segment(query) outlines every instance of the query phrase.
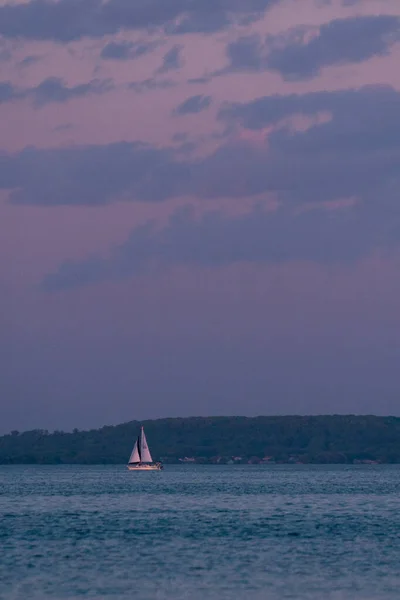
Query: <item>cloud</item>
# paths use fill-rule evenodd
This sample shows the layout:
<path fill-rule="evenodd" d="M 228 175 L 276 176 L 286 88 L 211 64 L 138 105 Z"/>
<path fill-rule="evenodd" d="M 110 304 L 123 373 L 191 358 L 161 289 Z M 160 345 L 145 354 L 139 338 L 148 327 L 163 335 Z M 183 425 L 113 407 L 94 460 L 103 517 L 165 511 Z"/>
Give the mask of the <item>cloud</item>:
<path fill-rule="evenodd" d="M 16 100 L 26 99 L 30 99 L 36 108 L 40 108 L 49 103 L 63 103 L 75 98 L 81 97 L 93 94 L 102 94 L 113 89 L 113 83 L 109 80 L 99 80 L 95 79 L 90 82 L 70 87 L 66 86 L 60 78 L 54 77 L 49 77 L 36 86 L 31 88 L 18 88 L 14 86 L 9 82 L 0 82 L 0 103 L 9 102 Z"/>
<path fill-rule="evenodd" d="M 21 67 L 25 68 L 37 63 L 39 60 L 40 62 L 41 57 L 36 55 L 30 55 L 28 56 L 27 56 L 18 63 L 18 66 Z"/>
<path fill-rule="evenodd" d="M 265 48 L 262 43 L 260 36 L 254 34 L 242 37 L 228 44 L 226 50 L 229 61 L 229 66 L 216 72 L 215 75 L 238 71 L 255 71 L 266 70 L 268 67 L 265 54 Z"/>
<path fill-rule="evenodd" d="M 183 66 L 183 60 L 181 55 L 182 53 L 182 46 L 178 45 L 174 45 L 164 56 L 162 66 L 157 70 L 157 73 L 162 74 L 167 72 L 171 70 L 177 70 Z"/>
<path fill-rule="evenodd" d="M 176 84 L 173 80 L 169 79 L 157 79 L 154 77 L 140 81 L 128 83 L 128 89 L 132 90 L 138 93 L 142 93 L 156 89 L 165 89 L 170 88 L 176 86 Z"/>
<path fill-rule="evenodd" d="M 217 211 L 207 213 L 197 220 L 189 208 L 181 209 L 171 217 L 168 224 L 160 229 L 150 222 L 133 230 L 125 242 L 113 248 L 107 258 L 94 256 L 82 261 L 68 261 L 62 264 L 57 271 L 46 276 L 42 282 L 43 290 L 53 291 L 82 286 L 108 279 L 121 279 L 157 269 L 180 265 L 216 268 L 241 262 L 262 263 L 280 263 L 290 261 L 309 261 L 327 264 L 335 264 L 357 260 L 377 248 L 388 248 L 400 242 L 399 217 L 388 230 L 384 217 L 377 211 L 372 213 L 360 205 L 332 210 L 321 209 L 305 211 L 297 214 L 282 207 L 275 212 L 266 212 L 260 207 L 245 215 L 229 216 Z"/>
<path fill-rule="evenodd" d="M 378 16 L 370 16 L 356 17 L 340 20 L 335 20 L 320 27 L 319 35 L 306 41 L 304 32 L 294 30 L 287 40 L 281 39 L 276 39 L 270 48 L 267 60 L 268 68 L 280 72 L 285 79 L 315 77 L 323 67 L 350 62 L 354 63 L 364 61 L 374 56 L 386 54 L 392 44 L 400 39 L 400 20 L 397 16 L 380 15 Z"/>
<path fill-rule="evenodd" d="M 16 204 L 61 205 L 103 205 L 115 201 L 117 197 L 147 201 L 160 201 L 180 193 L 186 179 L 187 166 L 174 161 L 173 150 L 155 148 L 146 144 L 121 142 L 114 144 L 43 149 L 27 148 L 21 152 L 13 155 L 0 154 L 0 188 L 14 190 L 11 194 L 11 201 Z"/>
<path fill-rule="evenodd" d="M 283 202 L 303 204 L 353 197 L 368 199 L 372 202 L 393 202 L 396 186 L 400 184 L 400 93 L 389 87 L 369 86 L 360 89 L 281 96 L 269 96 L 247 103 L 226 105 L 218 116 L 233 132 L 220 147 L 205 157 L 185 157 L 172 147 L 161 148 L 139 143 L 120 143 L 96 146 L 43 149 L 30 148 L 13 155 L 3 155 L 0 161 L 0 188 L 12 190 L 10 198 L 13 203 L 48 205 L 102 205 L 120 200 L 156 202 L 187 195 L 208 199 L 225 197 L 244 198 L 265 193 L 274 193 Z M 262 130 L 269 127 L 268 140 L 254 143 L 240 139 L 240 131 L 245 128 L 251 131 Z M 290 118 L 300 114 L 310 119 L 310 125 L 304 129 L 295 129 Z M 320 112 L 330 114 L 329 120 L 312 120 Z M 389 203 L 385 209 L 392 210 L 394 205 Z"/>
<path fill-rule="evenodd" d="M 7 102 L 9 102 L 19 97 L 17 90 L 14 87 L 10 82 L 0 82 L 0 104 Z"/>
<path fill-rule="evenodd" d="M 99 206 L 122 200 L 128 201 L 159 202 L 189 195 L 205 202 L 217 198 L 245 199 L 273 194 L 279 208 L 273 213 L 259 209 L 245 215 L 231 216 L 210 210 L 198 220 L 189 212 L 177 212 L 164 228 L 151 223 L 136 229 L 125 243 L 113 249 L 107 259 L 96 256 L 78 263 L 68 262 L 44 281 L 45 289 L 56 289 L 127 276 L 159 266 L 167 267 L 173 264 L 215 266 L 243 261 L 274 262 L 301 260 L 331 263 L 355 260 L 377 249 L 390 249 L 399 244 L 400 220 L 398 193 L 400 182 L 400 93 L 388 86 L 368 86 L 358 89 L 263 97 L 251 102 L 227 104 L 219 111 L 218 119 L 232 131 L 219 148 L 208 154 L 183 154 L 172 146 L 164 148 L 134 142 L 55 148 L 29 148 L 14 154 L 0 153 L 0 188 L 10 191 L 10 201 L 14 204 L 56 206 Z M 306 127 L 296 128 L 292 119 L 299 114 L 308 121 Z M 343 200 L 350 201 L 346 207 L 327 210 L 327 203 L 341 204 Z M 323 120 L 314 119 L 321 111 L 329 116 Z M 2 93 L 4 98 L 13 92 L 6 86 Z M 264 131 L 269 131 L 264 142 Z"/>
<path fill-rule="evenodd" d="M 175 108 L 174 114 L 182 116 L 182 115 L 198 113 L 206 109 L 210 106 L 212 101 L 211 96 L 197 95 L 188 98 Z"/>
<path fill-rule="evenodd" d="M 370 128 L 379 129 L 382 125 L 382 133 L 386 132 L 386 127 L 390 127 L 392 119 L 396 117 L 400 108 L 398 104 L 400 97 L 400 93 L 389 85 L 368 85 L 358 89 L 348 89 L 333 91 L 324 91 L 301 94 L 279 95 L 265 96 L 246 103 L 226 103 L 219 111 L 218 118 L 231 125 L 238 124 L 248 129 L 256 130 L 264 128 L 285 118 L 296 114 L 313 115 L 322 110 L 332 112 L 336 127 L 339 122 L 350 128 L 352 133 L 361 128 Z M 330 127 L 329 123 L 324 125 Z"/>
<path fill-rule="evenodd" d="M 317 76 L 323 67 L 364 61 L 374 56 L 386 54 L 395 42 L 400 40 L 400 20 L 398 16 L 382 15 L 373 15 L 334 20 L 321 26 L 318 31 L 305 26 L 294 28 L 285 33 L 275 37 L 267 36 L 264 40 L 258 35 L 242 37 L 228 45 L 227 50 L 229 66 L 215 74 L 221 74 L 234 71 L 253 71 L 276 70 L 286 79 L 304 79 Z"/>
<path fill-rule="evenodd" d="M 87 37 L 97 38 L 123 30 L 145 30 L 158 27 L 177 34 L 192 32 L 207 33 L 217 31 L 235 22 L 239 18 L 255 18 L 262 15 L 266 10 L 275 4 L 278 0 L 249 0 L 245 3 L 241 0 L 194 0 L 190 3 L 185 0 L 109 0 L 59 0 L 55 3 L 51 0 L 33 0 L 29 2 L 0 5 L 0 34 L 7 38 L 24 38 L 38 40 L 52 40 L 60 42 L 67 42 Z"/>
<path fill-rule="evenodd" d="M 154 43 L 135 43 L 127 41 L 117 42 L 112 41 L 105 45 L 102 50 L 100 55 L 102 59 L 117 60 L 125 60 L 138 58 L 144 55 L 154 49 L 155 45 Z"/>
<path fill-rule="evenodd" d="M 11 59 L 12 55 L 6 43 L 1 39 L 0 40 L 0 62 L 5 61 L 5 62 Z"/>
<path fill-rule="evenodd" d="M 399 180 L 399 173 L 396 164 L 400 157 L 400 93 L 387 86 L 367 86 L 358 90 L 345 90 L 334 92 L 319 92 L 301 95 L 277 96 L 264 97 L 247 104 L 234 104 L 221 110 L 220 118 L 231 126 L 239 126 L 256 131 L 275 124 L 274 130 L 268 137 L 268 159 L 264 163 L 264 174 L 259 173 L 260 167 L 253 166 L 253 186 L 260 179 L 259 187 L 279 190 L 282 197 L 295 198 L 299 201 L 314 201 L 353 196 L 363 196 L 376 193 L 377 197 L 390 185 Z M 312 117 L 322 111 L 331 113 L 330 120 L 314 124 L 304 131 L 293 130 L 285 120 L 296 114 Z M 253 160 L 255 166 L 261 152 L 257 152 Z"/>
<path fill-rule="evenodd" d="M 66 86 L 60 78 L 54 77 L 49 77 L 39 84 L 38 86 L 27 91 L 26 95 L 32 98 L 34 106 L 39 107 L 52 102 L 62 103 L 74 98 L 82 97 L 94 94 L 102 94 L 112 90 L 114 86 L 110 80 L 101 80 L 95 79 L 89 82 L 70 87 Z"/>

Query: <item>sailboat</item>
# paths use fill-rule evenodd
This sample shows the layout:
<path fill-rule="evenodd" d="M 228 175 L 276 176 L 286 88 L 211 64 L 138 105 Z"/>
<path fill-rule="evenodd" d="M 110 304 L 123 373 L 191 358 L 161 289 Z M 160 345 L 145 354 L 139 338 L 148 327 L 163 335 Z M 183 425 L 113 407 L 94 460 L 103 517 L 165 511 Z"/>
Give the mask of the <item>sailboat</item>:
<path fill-rule="evenodd" d="M 129 470 L 139 471 L 162 470 L 164 466 L 159 462 L 153 462 L 153 461 L 147 442 L 143 426 L 142 426 L 129 459 L 128 465 L 127 466 Z"/>

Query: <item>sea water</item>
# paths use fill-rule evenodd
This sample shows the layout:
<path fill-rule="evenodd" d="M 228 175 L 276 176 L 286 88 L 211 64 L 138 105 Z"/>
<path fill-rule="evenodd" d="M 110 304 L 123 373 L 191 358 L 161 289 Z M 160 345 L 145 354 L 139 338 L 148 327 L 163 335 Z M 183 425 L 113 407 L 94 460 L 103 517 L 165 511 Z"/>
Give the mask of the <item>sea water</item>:
<path fill-rule="evenodd" d="M 398 599 L 400 595 L 400 466 L 315 466 L 293 465 L 245 466 L 166 466 L 163 472 L 130 472 L 123 466 L 0 466 L 0 600 L 111 599 L 159 600 L 166 599 L 228 599 L 371 600 Z"/>

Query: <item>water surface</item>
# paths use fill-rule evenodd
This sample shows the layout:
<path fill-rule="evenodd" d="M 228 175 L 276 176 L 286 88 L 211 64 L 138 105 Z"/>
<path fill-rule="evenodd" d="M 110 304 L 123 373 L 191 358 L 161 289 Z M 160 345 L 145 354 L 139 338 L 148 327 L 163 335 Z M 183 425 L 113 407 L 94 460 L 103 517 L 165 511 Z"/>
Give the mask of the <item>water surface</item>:
<path fill-rule="evenodd" d="M 124 466 L 0 466 L 0 600 L 74 600 L 81 598 L 124 600 L 216 599 L 381 600 L 400 598 L 400 467 L 394 466 L 167 466 L 163 472 L 128 472 Z"/>

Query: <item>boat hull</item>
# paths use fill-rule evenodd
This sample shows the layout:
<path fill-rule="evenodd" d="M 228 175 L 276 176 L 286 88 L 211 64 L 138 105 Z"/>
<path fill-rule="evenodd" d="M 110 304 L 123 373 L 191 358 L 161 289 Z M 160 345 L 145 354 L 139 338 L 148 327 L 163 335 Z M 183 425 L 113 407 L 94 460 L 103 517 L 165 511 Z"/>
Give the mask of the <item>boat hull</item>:
<path fill-rule="evenodd" d="M 163 469 L 163 465 L 156 463 L 154 464 L 137 464 L 139 465 L 132 464 L 128 464 L 127 466 L 128 470 L 133 471 L 158 471 Z"/>

